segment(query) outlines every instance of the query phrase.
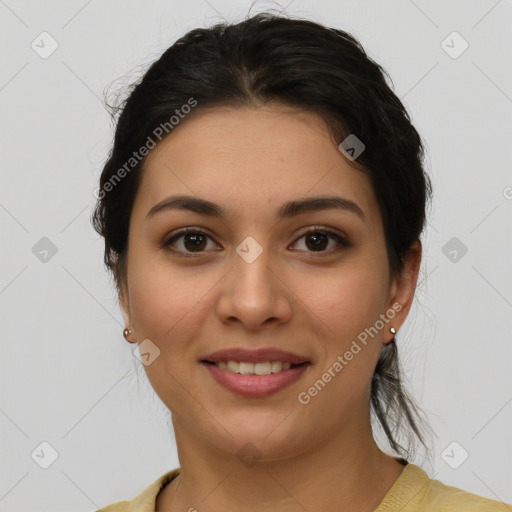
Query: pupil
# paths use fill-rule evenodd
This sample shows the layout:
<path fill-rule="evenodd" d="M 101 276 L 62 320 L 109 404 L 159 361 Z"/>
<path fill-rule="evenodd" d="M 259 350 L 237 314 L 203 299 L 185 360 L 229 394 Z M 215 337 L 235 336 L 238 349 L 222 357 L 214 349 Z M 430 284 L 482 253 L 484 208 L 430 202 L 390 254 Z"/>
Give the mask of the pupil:
<path fill-rule="evenodd" d="M 312 244 L 307 243 L 309 249 L 310 248 L 317 249 L 319 248 L 324 249 L 325 247 L 325 243 L 327 239 L 326 235 L 320 234 L 314 234 L 307 237 L 307 241 L 314 239 L 317 241 Z"/>
<path fill-rule="evenodd" d="M 205 242 L 204 237 L 200 234 L 190 234 L 185 237 L 185 239 L 184 243 L 187 249 L 197 250 L 198 249 L 203 249 L 205 244 L 203 243 Z M 188 246 L 187 241 L 192 241 L 192 246 L 190 247 Z"/>

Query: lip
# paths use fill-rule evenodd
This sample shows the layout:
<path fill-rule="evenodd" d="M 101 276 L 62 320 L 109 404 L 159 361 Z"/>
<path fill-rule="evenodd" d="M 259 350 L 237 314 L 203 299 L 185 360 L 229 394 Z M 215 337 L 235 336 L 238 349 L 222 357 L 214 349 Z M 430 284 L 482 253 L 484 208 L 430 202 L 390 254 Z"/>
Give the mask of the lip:
<path fill-rule="evenodd" d="M 215 364 L 209 364 L 203 360 L 201 363 L 210 373 L 217 383 L 236 394 L 248 397 L 262 397 L 267 396 L 282 390 L 295 382 L 300 378 L 310 365 L 308 363 L 275 373 L 268 375 L 245 375 L 218 368 Z M 260 354 L 251 353 L 256 357 L 260 357 Z M 266 357 L 270 351 L 264 351 Z M 247 357 L 247 351 L 244 353 L 243 357 Z M 241 359 L 248 362 L 253 362 L 246 359 Z M 280 360 L 278 358 L 273 360 Z M 268 359 L 263 360 L 268 361 Z"/>
<path fill-rule="evenodd" d="M 232 348 L 218 351 L 201 358 L 201 361 L 219 362 L 224 361 L 249 362 L 254 363 L 270 361 L 276 361 L 289 362 L 292 364 L 299 364 L 311 362 L 307 357 L 285 351 L 275 348 L 262 348 L 256 349 Z"/>

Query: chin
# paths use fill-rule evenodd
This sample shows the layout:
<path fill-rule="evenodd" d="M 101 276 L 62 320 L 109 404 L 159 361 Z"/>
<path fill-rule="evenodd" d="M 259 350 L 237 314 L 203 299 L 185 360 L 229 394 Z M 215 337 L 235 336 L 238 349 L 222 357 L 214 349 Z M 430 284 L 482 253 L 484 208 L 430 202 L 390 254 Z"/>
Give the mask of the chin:
<path fill-rule="evenodd" d="M 243 462 L 247 458 L 253 458 L 262 462 L 286 459 L 295 456 L 299 453 L 306 450 L 308 443 L 301 435 L 298 425 L 292 424 L 293 415 L 289 415 L 290 423 L 285 419 L 287 415 L 266 414 L 262 417 L 253 413 L 242 419 L 239 417 L 227 422 L 224 416 L 222 424 L 226 430 L 218 426 L 206 428 L 204 432 L 204 440 L 213 445 L 218 449 L 224 452 L 236 457 Z"/>

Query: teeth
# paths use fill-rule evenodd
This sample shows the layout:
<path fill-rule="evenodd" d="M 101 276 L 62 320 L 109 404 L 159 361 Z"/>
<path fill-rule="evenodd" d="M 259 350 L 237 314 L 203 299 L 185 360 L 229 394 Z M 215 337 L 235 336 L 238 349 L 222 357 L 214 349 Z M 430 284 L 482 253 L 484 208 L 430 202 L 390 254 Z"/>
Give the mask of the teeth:
<path fill-rule="evenodd" d="M 253 363 L 241 362 L 239 364 L 238 373 L 243 374 L 251 374 L 255 373 L 254 368 L 255 365 Z"/>
<path fill-rule="evenodd" d="M 275 373 L 281 370 L 282 366 L 282 363 L 279 361 L 273 361 L 271 364 L 271 369 L 272 373 Z"/>
<path fill-rule="evenodd" d="M 271 370 L 271 362 L 260 362 L 254 364 L 254 372 L 258 375 L 268 375 L 272 373 Z"/>
<path fill-rule="evenodd" d="M 246 375 L 254 374 L 259 375 L 269 375 L 272 373 L 276 373 L 281 371 L 290 369 L 291 363 L 287 362 L 275 361 L 260 362 L 256 363 L 244 362 L 228 361 L 226 362 L 222 361 L 214 363 L 217 367 L 231 372 Z"/>

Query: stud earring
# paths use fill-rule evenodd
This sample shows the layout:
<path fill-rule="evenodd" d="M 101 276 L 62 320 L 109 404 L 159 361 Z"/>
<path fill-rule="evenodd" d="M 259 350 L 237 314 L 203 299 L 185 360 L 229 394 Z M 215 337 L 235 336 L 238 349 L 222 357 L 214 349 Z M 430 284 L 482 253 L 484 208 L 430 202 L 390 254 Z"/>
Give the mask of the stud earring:
<path fill-rule="evenodd" d="M 131 333 L 133 331 L 129 330 L 131 329 L 125 328 L 123 332 L 123 336 L 127 339 L 127 338 Z"/>
<path fill-rule="evenodd" d="M 396 334 L 396 330 L 393 326 L 392 328 L 391 326 L 390 331 L 392 334 Z"/>

